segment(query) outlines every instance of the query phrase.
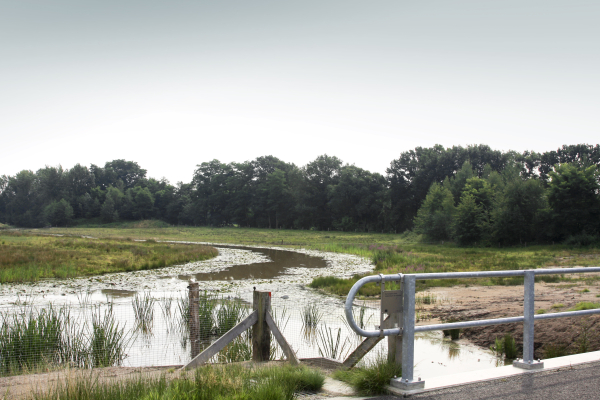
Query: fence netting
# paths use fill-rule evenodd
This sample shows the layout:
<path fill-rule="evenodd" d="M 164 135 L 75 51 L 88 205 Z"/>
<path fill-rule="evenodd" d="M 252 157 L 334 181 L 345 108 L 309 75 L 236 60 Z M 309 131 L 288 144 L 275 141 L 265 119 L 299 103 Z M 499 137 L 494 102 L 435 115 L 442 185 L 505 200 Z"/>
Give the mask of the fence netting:
<path fill-rule="evenodd" d="M 190 308 L 188 291 L 177 293 L 133 292 L 104 296 L 78 294 L 65 301 L 23 297 L 0 308 L 0 376 L 52 370 L 67 367 L 87 368 L 113 366 L 137 367 L 186 365 L 194 356 L 190 336 Z M 342 362 L 364 339 L 351 330 L 344 315 L 343 300 L 325 296 L 305 298 L 297 295 L 292 298 L 276 292 L 271 299 L 271 315 L 298 358 L 332 367 L 330 359 Z M 199 326 L 197 338 L 201 352 L 252 312 L 252 293 L 223 294 L 218 292 L 201 291 L 199 301 Z M 252 359 L 252 329 L 248 329 L 211 359 L 210 363 L 227 363 L 244 361 Z M 355 319 L 359 325 L 372 329 L 379 324 L 379 301 L 364 301 L 354 308 Z M 282 360 L 286 357 L 274 337 L 271 337 L 270 360 Z M 383 340 L 366 357 L 376 357 L 386 351 L 387 340 Z"/>

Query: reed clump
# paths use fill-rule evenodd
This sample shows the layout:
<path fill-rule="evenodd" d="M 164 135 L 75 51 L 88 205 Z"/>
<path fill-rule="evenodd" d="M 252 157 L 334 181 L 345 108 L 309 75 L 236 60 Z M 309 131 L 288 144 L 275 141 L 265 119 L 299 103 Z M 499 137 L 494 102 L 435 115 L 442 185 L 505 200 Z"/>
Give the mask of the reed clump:
<path fill-rule="evenodd" d="M 132 305 L 134 312 L 136 327 L 136 329 L 144 333 L 150 333 L 152 330 L 154 318 L 154 306 L 156 301 L 149 292 L 145 292 L 142 294 L 136 293 L 132 301 Z"/>
<path fill-rule="evenodd" d="M 495 338 L 495 345 L 491 346 L 491 350 L 495 352 L 499 356 L 504 355 L 508 359 L 515 359 L 517 356 L 517 348 L 516 343 L 514 339 L 510 333 L 506 333 L 502 338 Z"/>
<path fill-rule="evenodd" d="M 342 341 L 341 336 L 342 328 L 334 329 L 324 324 L 317 330 L 317 345 L 319 353 L 322 357 L 337 359 L 342 359 L 350 349 L 350 343 L 347 336 Z"/>
<path fill-rule="evenodd" d="M 98 306 L 92 307 L 90 320 L 77 319 L 73 317 L 69 306 L 56 307 L 51 304 L 41 309 L 25 305 L 16 310 L 0 312 L 0 320 L 3 324 L 0 328 L 0 376 L 30 372 L 62 366 L 89 367 L 120 365 L 126 356 L 126 350 L 133 339 L 125 329 L 118 324 L 110 306 L 103 310 Z"/>

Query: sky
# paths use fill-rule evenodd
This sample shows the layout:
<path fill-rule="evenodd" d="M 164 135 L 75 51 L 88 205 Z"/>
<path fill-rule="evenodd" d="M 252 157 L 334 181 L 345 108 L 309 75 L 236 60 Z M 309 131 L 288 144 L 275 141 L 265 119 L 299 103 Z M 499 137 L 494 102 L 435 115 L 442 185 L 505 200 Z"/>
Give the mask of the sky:
<path fill-rule="evenodd" d="M 335 155 L 346 163 L 384 174 L 393 159 L 418 146 L 488 144 L 492 149 L 547 152 L 565 144 L 600 143 L 600 3 L 596 0 L 389 0 L 373 1 L 335 0 L 270 1 L 262 0 L 192 1 L 70 0 L 0 0 L 0 175 L 13 175 L 23 169 L 36 170 L 45 166 L 102 165 L 117 158 L 137 162 L 151 177 L 190 182 L 197 165 L 215 159 L 225 163 L 246 161 L 269 154 L 302 167 L 322 154 Z"/>

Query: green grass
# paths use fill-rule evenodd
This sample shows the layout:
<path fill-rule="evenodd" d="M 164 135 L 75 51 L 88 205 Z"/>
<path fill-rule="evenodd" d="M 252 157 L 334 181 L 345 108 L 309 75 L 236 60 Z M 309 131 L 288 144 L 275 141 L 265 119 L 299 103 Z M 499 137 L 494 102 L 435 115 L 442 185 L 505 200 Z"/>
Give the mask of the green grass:
<path fill-rule="evenodd" d="M 129 238 L 90 239 L 78 237 L 52 237 L 14 232 L 0 231 L 0 283 L 17 282 L 31 282 L 46 278 L 66 278 L 80 276 L 100 275 L 105 273 L 153 269 L 192 261 L 208 259 L 217 255 L 217 250 L 209 246 L 148 242 L 137 242 Z"/>
<path fill-rule="evenodd" d="M 303 367 L 293 367 L 288 365 L 279 367 L 249 368 L 239 365 L 228 365 L 224 366 L 204 366 L 189 374 L 170 380 L 165 375 L 160 378 L 141 378 L 118 382 L 99 382 L 95 379 L 84 376 L 75 379 L 62 381 L 46 394 L 38 394 L 33 397 L 38 400 L 50 400 L 59 398 L 63 400 L 94 400 L 98 399 L 113 400 L 157 400 L 161 399 L 202 400 L 293 400 L 295 392 L 306 391 L 318 391 L 322 386 L 325 378 L 320 372 Z"/>
<path fill-rule="evenodd" d="M 551 306 L 552 309 L 557 309 L 564 308 L 565 306 L 564 304 L 560 303 L 556 303 Z"/>
<path fill-rule="evenodd" d="M 584 301 L 585 302 L 580 302 L 575 305 L 575 307 L 571 308 L 570 311 L 576 311 L 589 310 L 596 309 L 600 308 L 600 303 L 596 303 Z"/>
<path fill-rule="evenodd" d="M 385 354 L 379 354 L 377 358 L 365 366 L 361 367 L 357 367 L 347 370 L 337 370 L 333 373 L 333 377 L 349 384 L 361 395 L 374 395 L 386 393 L 385 387 L 390 384 L 390 380 L 395 377 L 400 377 L 402 374 L 402 367 L 392 362 L 388 362 L 387 358 Z"/>

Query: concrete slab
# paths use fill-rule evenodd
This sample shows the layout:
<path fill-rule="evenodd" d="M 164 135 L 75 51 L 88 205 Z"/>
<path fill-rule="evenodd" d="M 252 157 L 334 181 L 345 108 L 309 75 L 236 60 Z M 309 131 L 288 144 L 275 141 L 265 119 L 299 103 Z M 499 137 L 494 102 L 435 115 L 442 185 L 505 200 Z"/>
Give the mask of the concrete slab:
<path fill-rule="evenodd" d="M 358 393 L 350 386 L 343 382 L 333 379 L 329 377 L 325 377 L 325 381 L 323 386 L 321 390 L 326 393 L 330 395 L 339 396 L 354 396 Z"/>
<path fill-rule="evenodd" d="M 523 374 L 528 374 L 568 367 L 574 365 L 600 361 L 600 351 L 586 353 L 566 356 L 543 360 L 543 369 L 528 370 L 515 367 L 511 365 L 500 367 L 487 369 L 431 378 L 424 377 L 425 384 L 423 389 L 406 391 L 388 385 L 387 388 L 391 393 L 400 395 L 420 393 L 445 388 L 498 379 Z"/>

